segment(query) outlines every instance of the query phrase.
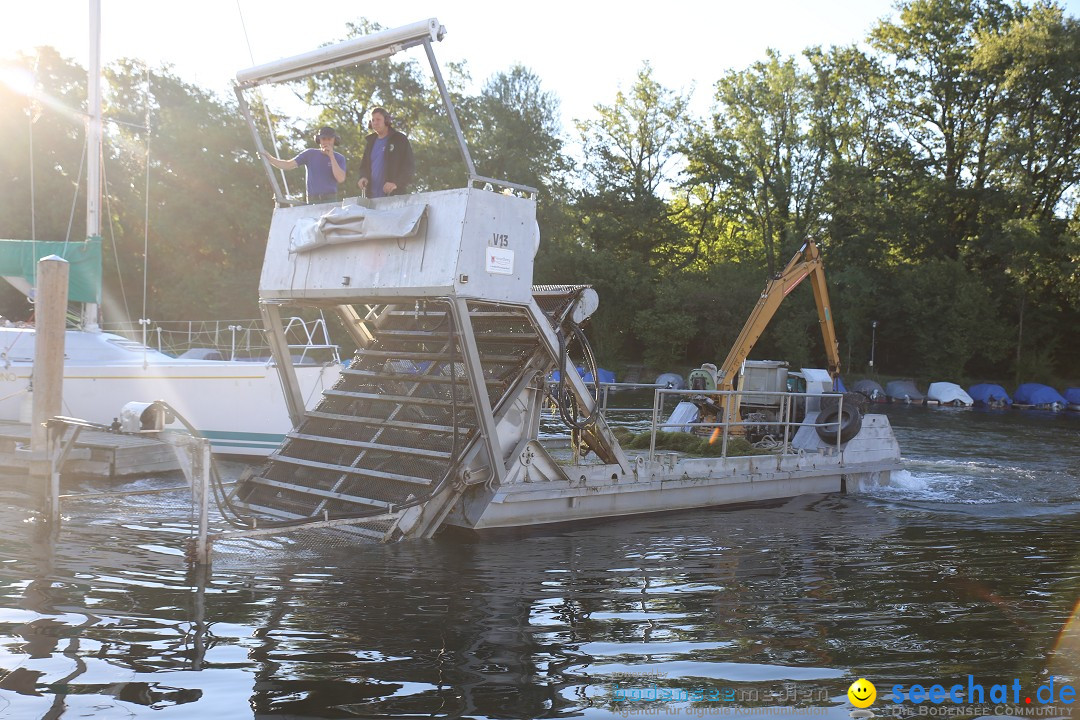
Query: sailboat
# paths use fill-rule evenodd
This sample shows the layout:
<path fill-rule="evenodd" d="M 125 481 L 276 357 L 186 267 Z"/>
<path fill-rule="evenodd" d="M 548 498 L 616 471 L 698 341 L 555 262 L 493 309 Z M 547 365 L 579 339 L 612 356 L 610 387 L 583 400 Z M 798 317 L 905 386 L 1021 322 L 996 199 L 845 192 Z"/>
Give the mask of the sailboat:
<path fill-rule="evenodd" d="M 122 336 L 102 331 L 97 320 L 102 291 L 102 255 L 100 230 L 101 174 L 98 162 L 102 140 L 100 26 L 100 0 L 90 0 L 90 54 L 88 88 L 87 240 L 78 242 L 45 242 L 33 240 L 0 240 L 0 276 L 32 298 L 36 260 L 55 253 L 70 262 L 69 301 L 82 304 L 80 326 L 66 330 L 62 413 L 106 426 L 114 422 L 127 402 L 165 400 L 205 437 L 210 438 L 215 454 L 254 456 L 268 455 L 293 427 L 277 370 L 272 360 L 215 360 L 174 357 Z M 29 421 L 36 331 L 33 327 L 0 327 L 0 421 Z M 312 407 L 337 380 L 342 367 L 335 347 L 326 342 L 319 344 L 323 358 L 312 357 L 310 341 L 298 347 L 290 345 L 275 349 L 286 359 L 300 353 L 306 360 L 292 367 L 305 403 Z M 263 309 L 264 321 L 280 321 L 276 308 Z"/>

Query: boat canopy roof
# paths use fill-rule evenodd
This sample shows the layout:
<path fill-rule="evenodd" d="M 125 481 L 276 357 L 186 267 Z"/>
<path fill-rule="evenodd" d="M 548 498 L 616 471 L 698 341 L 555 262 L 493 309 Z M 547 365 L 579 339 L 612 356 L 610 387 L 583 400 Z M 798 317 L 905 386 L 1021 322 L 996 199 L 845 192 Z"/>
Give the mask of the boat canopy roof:
<path fill-rule="evenodd" d="M 317 73 L 348 66 L 361 64 L 388 57 L 400 51 L 431 41 L 441 41 L 447 31 L 434 17 L 407 25 L 353 38 L 292 57 L 281 59 L 236 72 L 237 87 L 245 89 L 268 83 L 278 83 L 310 76 Z"/>
<path fill-rule="evenodd" d="M 102 243 L 100 238 L 95 237 L 82 241 L 44 241 L 9 239 L 0 239 L 0 275 L 21 291 L 28 294 L 35 285 L 37 261 L 52 254 L 63 258 L 69 262 L 69 302 L 100 303 L 102 296 Z"/>

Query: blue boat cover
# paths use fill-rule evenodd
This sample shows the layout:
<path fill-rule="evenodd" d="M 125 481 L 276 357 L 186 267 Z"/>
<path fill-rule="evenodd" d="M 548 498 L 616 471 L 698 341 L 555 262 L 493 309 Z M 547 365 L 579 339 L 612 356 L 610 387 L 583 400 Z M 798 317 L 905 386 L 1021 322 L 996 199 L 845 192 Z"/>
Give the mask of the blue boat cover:
<path fill-rule="evenodd" d="M 968 393 L 977 404 L 985 404 L 987 405 L 999 403 L 1012 404 L 1012 400 L 1007 392 L 1002 386 L 990 383 L 982 383 L 971 386 L 968 390 Z"/>
<path fill-rule="evenodd" d="M 599 377 L 599 383 L 608 383 L 608 384 L 616 382 L 614 372 L 612 371 L 601 368 L 597 368 L 597 373 Z M 584 373 L 582 376 L 585 382 L 592 382 L 593 380 L 592 373 Z M 579 373 L 583 370 L 579 367 Z"/>
<path fill-rule="evenodd" d="M 1076 405 L 1080 404 L 1080 387 L 1071 387 L 1065 389 L 1064 396 L 1065 398 L 1070 405 Z"/>
<path fill-rule="evenodd" d="M 1016 403 L 1031 405 L 1047 405 L 1055 403 L 1059 403 L 1063 406 L 1067 404 L 1065 398 L 1058 393 L 1055 389 L 1049 386 L 1037 383 L 1026 383 L 1019 386 L 1014 394 L 1014 399 Z"/>

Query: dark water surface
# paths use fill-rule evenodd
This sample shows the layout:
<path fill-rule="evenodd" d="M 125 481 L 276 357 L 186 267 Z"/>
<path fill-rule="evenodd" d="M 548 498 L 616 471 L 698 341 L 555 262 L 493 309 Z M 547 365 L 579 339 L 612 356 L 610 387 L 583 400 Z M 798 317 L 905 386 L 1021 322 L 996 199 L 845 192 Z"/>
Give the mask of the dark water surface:
<path fill-rule="evenodd" d="M 768 508 L 692 512 L 632 519 L 518 538 L 440 540 L 362 547 L 328 533 L 220 544 L 210 573 L 202 579 L 187 570 L 180 551 L 193 519 L 186 495 L 69 502 L 61 536 L 49 538 L 14 492 L 0 498 L 0 717 L 75 717 L 609 717 L 631 708 L 639 717 L 707 717 L 785 708 L 778 716 L 848 718 L 847 686 L 861 676 L 878 685 L 877 714 L 917 715 L 929 706 L 898 706 L 889 699 L 892 685 L 972 683 L 1022 685 L 1021 703 L 1053 675 L 1057 684 L 1080 684 L 1080 634 L 1071 623 L 1080 593 L 1080 416 L 892 407 L 889 411 L 908 465 L 889 487 L 859 488 L 846 495 L 800 497 Z M 617 700 L 666 690 L 681 699 L 667 702 Z M 139 481 L 132 488 L 176 483 L 176 478 Z M 722 699 L 700 703 L 693 692 Z"/>

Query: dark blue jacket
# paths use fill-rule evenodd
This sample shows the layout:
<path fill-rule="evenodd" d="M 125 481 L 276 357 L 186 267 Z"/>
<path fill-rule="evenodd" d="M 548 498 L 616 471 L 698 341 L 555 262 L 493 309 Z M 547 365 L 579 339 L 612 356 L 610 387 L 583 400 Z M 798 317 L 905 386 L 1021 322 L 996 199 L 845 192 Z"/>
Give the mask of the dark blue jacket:
<path fill-rule="evenodd" d="M 385 165 L 385 181 L 396 183 L 397 189 L 392 195 L 399 195 L 408 192 L 408 188 L 412 181 L 415 170 L 413 152 L 408 138 L 402 133 L 395 129 L 391 129 L 387 137 L 388 143 L 386 150 Z M 371 151 L 377 136 L 374 132 L 366 137 L 365 148 L 360 170 L 360 176 L 371 181 Z"/>

